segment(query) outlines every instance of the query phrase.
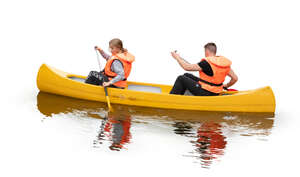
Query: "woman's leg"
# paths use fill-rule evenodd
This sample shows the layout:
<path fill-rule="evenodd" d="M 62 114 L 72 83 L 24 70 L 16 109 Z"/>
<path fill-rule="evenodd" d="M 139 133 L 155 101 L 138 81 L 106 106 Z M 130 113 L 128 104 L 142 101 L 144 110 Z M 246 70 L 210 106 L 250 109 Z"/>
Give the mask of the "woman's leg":
<path fill-rule="evenodd" d="M 99 77 L 100 73 L 96 71 L 91 71 L 87 77 L 85 81 L 85 83 L 96 85 L 100 85 L 102 84 L 100 80 L 99 81 Z"/>

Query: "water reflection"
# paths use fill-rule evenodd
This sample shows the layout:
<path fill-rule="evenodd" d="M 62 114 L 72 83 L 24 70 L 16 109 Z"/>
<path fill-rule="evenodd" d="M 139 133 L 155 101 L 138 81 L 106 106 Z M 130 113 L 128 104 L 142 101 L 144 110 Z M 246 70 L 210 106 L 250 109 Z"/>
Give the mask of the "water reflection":
<path fill-rule="evenodd" d="M 224 150 L 226 146 L 227 142 L 226 143 L 226 138 L 223 134 L 221 129 L 222 127 L 219 123 L 211 122 L 205 122 L 199 125 L 199 128 L 194 133 L 192 126 L 187 122 L 177 122 L 174 124 L 175 130 L 174 128 L 174 133 L 194 138 L 190 141 L 193 145 L 195 147 L 194 154 L 198 154 L 199 155 L 194 155 L 192 156 L 198 159 L 199 159 L 201 163 L 203 168 L 208 168 L 214 159 L 216 159 L 224 154 Z"/>
<path fill-rule="evenodd" d="M 221 155 L 223 155 L 225 147 L 227 143 L 225 140 L 226 139 L 223 135 L 221 130 L 221 126 L 220 124 L 211 122 L 212 123 L 203 123 L 199 128 L 197 134 L 197 141 L 195 142 L 195 146 L 197 147 L 196 151 L 200 153 L 200 158 L 204 167 L 208 167 L 212 161 L 212 159 L 214 159 Z"/>
<path fill-rule="evenodd" d="M 121 149 L 125 148 L 125 145 L 129 143 L 131 138 L 130 127 L 131 129 L 131 116 L 129 115 L 119 114 L 119 112 L 115 112 L 113 113 L 108 113 L 108 116 L 103 119 L 101 124 L 97 138 L 98 139 L 94 141 L 94 147 L 99 147 L 98 144 L 102 144 L 103 142 L 107 140 L 111 142 L 111 145 L 109 146 L 110 150 L 120 151 Z"/>
<path fill-rule="evenodd" d="M 236 139 L 253 137 L 259 140 L 267 140 L 267 136 L 271 133 L 274 121 L 274 114 L 266 113 L 231 113 L 209 112 L 171 110 L 146 108 L 118 105 L 114 105 L 114 113 L 106 113 L 107 108 L 105 103 L 95 102 L 82 100 L 66 97 L 40 92 L 37 97 L 37 106 L 39 111 L 46 116 L 51 118 L 53 114 L 64 114 L 77 112 L 79 111 L 84 112 L 87 117 L 97 118 L 101 120 L 93 144 L 94 148 L 102 148 L 106 145 L 111 150 L 119 151 L 128 149 L 135 135 L 143 134 L 149 128 L 151 124 L 155 125 L 162 124 L 166 126 L 166 132 L 173 131 L 173 136 L 181 136 L 187 138 L 189 143 L 185 145 L 192 147 L 193 150 L 180 155 L 191 157 L 204 168 L 210 168 L 211 164 L 226 154 L 226 148 L 231 141 Z M 132 128 L 139 126 L 141 124 L 145 125 L 141 128 L 132 132 Z M 143 143 L 149 142 L 145 138 Z"/>

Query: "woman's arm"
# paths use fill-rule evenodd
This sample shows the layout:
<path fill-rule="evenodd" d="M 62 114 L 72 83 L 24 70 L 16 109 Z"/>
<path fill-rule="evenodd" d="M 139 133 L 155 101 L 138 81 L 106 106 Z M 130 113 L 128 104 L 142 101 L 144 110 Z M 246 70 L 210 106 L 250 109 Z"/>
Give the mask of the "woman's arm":
<path fill-rule="evenodd" d="M 96 46 L 96 48 L 95 46 L 96 50 L 98 50 L 100 54 L 101 54 L 104 59 L 108 60 L 111 56 L 106 53 L 100 48 Z"/>
<path fill-rule="evenodd" d="M 175 52 L 171 52 L 172 57 L 177 60 L 177 61 L 182 68 L 187 71 L 200 71 L 202 70 L 200 66 L 197 64 L 191 64 L 186 61 L 182 58 Z"/>

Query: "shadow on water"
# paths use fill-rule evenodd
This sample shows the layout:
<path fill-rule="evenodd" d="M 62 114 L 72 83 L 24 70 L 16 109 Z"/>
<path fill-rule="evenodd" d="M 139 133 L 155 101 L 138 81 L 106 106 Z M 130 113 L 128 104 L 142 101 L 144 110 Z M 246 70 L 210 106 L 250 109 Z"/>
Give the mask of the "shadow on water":
<path fill-rule="evenodd" d="M 131 128 L 136 126 L 141 123 L 149 121 L 153 123 L 163 123 L 169 126 L 173 131 L 174 135 L 178 136 L 182 136 L 189 139 L 190 146 L 193 147 L 193 151 L 183 155 L 197 159 L 196 162 L 200 162 L 203 168 L 209 168 L 213 161 L 224 155 L 227 143 L 237 135 L 240 137 L 255 137 L 259 140 L 265 140 L 270 133 L 274 122 L 274 114 L 270 113 L 233 113 L 188 111 L 147 108 L 118 105 L 114 105 L 114 112 L 107 115 L 107 107 L 105 103 L 95 102 L 77 99 L 40 92 L 37 97 L 37 106 L 39 111 L 47 117 L 51 117 L 55 114 L 65 114 L 80 111 L 84 112 L 88 117 L 101 119 L 101 123 L 99 126 L 97 135 L 95 135 L 94 147 L 101 148 L 102 143 L 109 142 L 109 149 L 119 151 L 122 149 L 126 149 L 131 142 L 132 135 Z"/>

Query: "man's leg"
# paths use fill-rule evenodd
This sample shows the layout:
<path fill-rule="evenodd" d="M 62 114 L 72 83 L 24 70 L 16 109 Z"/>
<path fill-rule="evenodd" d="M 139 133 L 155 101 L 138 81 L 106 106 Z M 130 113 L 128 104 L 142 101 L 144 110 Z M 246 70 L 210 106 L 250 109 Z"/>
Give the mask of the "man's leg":
<path fill-rule="evenodd" d="M 198 96 L 212 96 L 219 95 L 214 93 L 213 93 L 206 90 L 202 89 L 200 84 L 196 81 L 184 75 L 179 75 L 181 76 L 178 76 L 172 89 L 170 93 L 171 94 L 176 94 L 183 95 L 185 92 L 187 88 L 193 95 Z"/>
<path fill-rule="evenodd" d="M 220 94 L 213 93 L 201 88 L 201 84 L 200 86 L 200 89 L 195 89 L 193 92 L 189 89 L 192 94 L 198 96 L 216 96 Z M 192 74 L 188 73 L 186 73 L 183 75 L 191 79 L 192 79 L 198 83 L 200 78 L 197 77 Z M 192 87 L 191 89 L 193 89 Z"/>
<path fill-rule="evenodd" d="M 187 89 L 194 94 L 195 93 L 196 93 L 199 88 L 201 88 L 199 84 L 197 82 L 190 78 L 183 75 L 179 75 L 181 76 L 178 76 L 172 89 L 170 93 L 171 94 L 176 94 L 183 95 Z"/>
<path fill-rule="evenodd" d="M 192 79 L 197 82 L 199 81 L 199 78 L 195 76 L 194 75 L 189 73 L 186 73 L 183 75 Z"/>
<path fill-rule="evenodd" d="M 185 76 L 182 75 L 178 76 L 174 84 L 172 90 L 171 88 L 170 94 L 176 94 L 183 95 L 186 89 L 186 86 L 185 88 L 183 81 L 184 77 Z"/>

